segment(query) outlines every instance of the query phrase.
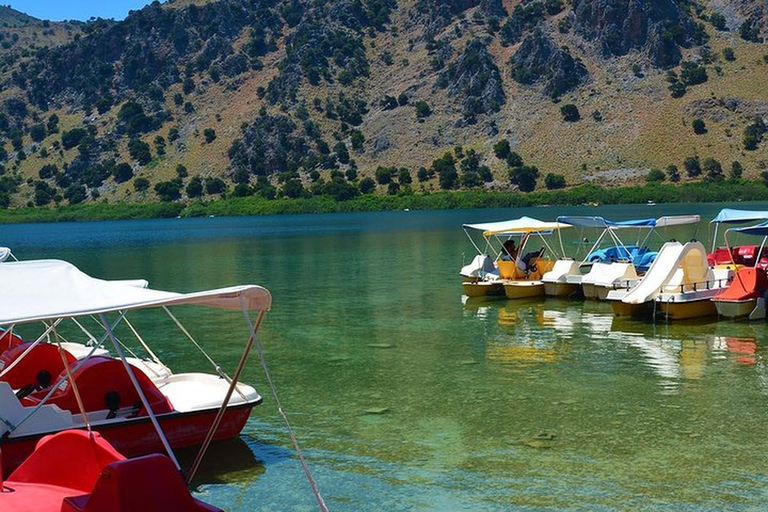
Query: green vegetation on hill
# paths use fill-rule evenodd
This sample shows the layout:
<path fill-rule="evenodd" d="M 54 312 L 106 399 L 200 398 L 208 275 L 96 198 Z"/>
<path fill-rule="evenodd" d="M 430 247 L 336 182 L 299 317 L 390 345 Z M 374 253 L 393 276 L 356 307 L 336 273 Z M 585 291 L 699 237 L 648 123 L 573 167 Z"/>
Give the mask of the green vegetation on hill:
<path fill-rule="evenodd" d="M 738 179 L 759 179 L 768 168 L 768 91 L 763 85 L 768 63 L 764 42 L 768 29 L 768 10 L 740 3 L 726 9 L 715 1 L 538 0 L 504 3 L 499 0 L 238 0 L 192 1 L 154 2 L 120 22 L 98 19 L 80 24 L 41 22 L 2 6 L 0 15 L 0 208 L 23 212 L 36 208 L 106 215 L 138 203 L 169 203 L 150 216 L 208 211 L 209 205 L 248 204 L 260 211 L 341 210 L 421 200 L 428 203 L 464 190 L 456 201 L 497 201 L 499 196 L 530 203 L 542 197 L 569 202 L 593 183 L 602 185 L 587 202 L 608 202 L 596 192 L 641 183 L 674 183 L 696 189 L 695 183 L 720 184 L 738 167 Z"/>

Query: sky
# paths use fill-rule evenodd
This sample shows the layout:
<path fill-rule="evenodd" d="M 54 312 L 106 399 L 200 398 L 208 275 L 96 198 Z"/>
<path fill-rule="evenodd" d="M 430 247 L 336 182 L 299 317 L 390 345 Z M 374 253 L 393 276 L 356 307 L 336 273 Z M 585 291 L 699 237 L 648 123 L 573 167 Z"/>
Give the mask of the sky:
<path fill-rule="evenodd" d="M 10 0 L 6 0 L 2 5 L 10 5 L 13 9 L 42 20 L 58 21 L 67 20 L 75 20 L 86 21 L 92 17 L 111 18 L 117 20 L 121 20 L 125 18 L 130 10 L 139 10 L 153 0 Z"/>

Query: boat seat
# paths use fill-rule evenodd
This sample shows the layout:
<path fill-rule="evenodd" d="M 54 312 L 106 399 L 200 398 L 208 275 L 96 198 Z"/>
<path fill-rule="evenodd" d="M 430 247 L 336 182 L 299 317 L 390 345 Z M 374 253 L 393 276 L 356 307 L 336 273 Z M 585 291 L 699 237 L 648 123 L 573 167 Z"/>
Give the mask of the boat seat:
<path fill-rule="evenodd" d="M 141 405 L 140 397 L 120 360 L 98 356 L 94 356 L 82 364 L 75 372 L 73 376 L 79 390 L 85 410 L 89 412 L 107 409 L 111 411 L 126 407 L 131 408 L 138 404 L 137 415 L 142 416 L 147 414 Z M 166 398 L 144 372 L 134 368 L 134 374 L 153 411 L 157 414 L 169 412 L 174 409 Z M 79 413 L 79 408 L 77 398 L 70 383 L 66 382 L 55 390 L 47 402 L 74 413 Z M 31 405 L 37 405 L 45 396 L 47 391 L 36 391 L 24 399 Z M 66 374 L 62 373 L 60 378 Z"/>
<path fill-rule="evenodd" d="M 13 389 L 23 390 L 28 394 L 36 389 L 43 389 L 48 387 L 53 379 L 64 370 L 64 363 L 56 345 L 45 343 L 38 343 L 2 377 L 3 381 L 8 382 Z M 6 350 L 0 357 L 0 367 L 7 368 L 23 354 L 34 343 L 26 342 Z M 75 358 L 65 350 L 64 356 L 68 364 L 74 362 Z"/>
<path fill-rule="evenodd" d="M 733 263 L 733 258 L 731 252 L 726 248 L 722 247 L 718 247 L 714 252 L 708 255 L 708 260 L 709 266 L 715 266 L 719 264 Z"/>
<path fill-rule="evenodd" d="M 745 245 L 734 249 L 735 255 L 734 262 L 738 264 L 742 264 L 748 266 L 753 266 L 757 252 L 757 246 L 753 245 Z"/>
<path fill-rule="evenodd" d="M 156 454 L 116 461 L 108 465 L 103 469 L 90 494 L 65 498 L 60 512 L 100 512 L 104 511 L 117 512 L 139 511 L 144 512 L 221 512 L 220 509 L 204 503 L 192 497 L 181 475 L 167 456 Z"/>
<path fill-rule="evenodd" d="M 742 267 L 737 273 L 730 286 L 715 296 L 713 300 L 730 301 L 736 301 L 752 299 L 758 296 L 760 292 L 768 288 L 768 276 L 763 269 L 751 267 Z"/>
<path fill-rule="evenodd" d="M 105 465 L 125 458 L 95 431 L 91 436 L 87 431 L 75 430 L 65 430 L 56 434 L 43 437 L 38 443 L 35 450 L 8 478 L 8 482 L 44 484 L 67 488 L 83 492 L 90 492 Z M 77 470 L 69 470 L 75 465 Z"/>

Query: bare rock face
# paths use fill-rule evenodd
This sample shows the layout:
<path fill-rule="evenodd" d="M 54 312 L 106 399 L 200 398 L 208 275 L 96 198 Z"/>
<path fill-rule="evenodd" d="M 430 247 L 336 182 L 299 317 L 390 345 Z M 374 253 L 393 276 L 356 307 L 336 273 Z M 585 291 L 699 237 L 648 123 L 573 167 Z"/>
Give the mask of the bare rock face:
<path fill-rule="evenodd" d="M 509 61 L 513 79 L 523 84 L 530 85 L 536 83 L 544 83 L 544 93 L 555 98 L 583 83 L 589 76 L 585 66 L 578 60 L 572 57 L 567 47 L 558 47 L 552 38 L 538 28 L 532 34 L 525 38 L 517 51 Z"/>
<path fill-rule="evenodd" d="M 681 59 L 680 46 L 687 47 L 705 37 L 701 29 L 676 0 L 573 0 L 574 30 L 586 39 L 599 43 L 604 57 L 624 55 L 633 50 L 646 51 L 652 64 L 657 67 L 665 68 L 677 65 Z"/>
<path fill-rule="evenodd" d="M 494 61 L 492 54 L 487 49 L 486 43 L 478 39 L 474 39 L 467 44 L 465 49 L 458 59 L 441 74 L 437 83 L 438 87 L 447 88 L 449 95 L 460 99 L 463 106 L 465 117 L 470 118 L 477 114 L 486 114 L 499 111 L 506 101 L 500 72 Z"/>

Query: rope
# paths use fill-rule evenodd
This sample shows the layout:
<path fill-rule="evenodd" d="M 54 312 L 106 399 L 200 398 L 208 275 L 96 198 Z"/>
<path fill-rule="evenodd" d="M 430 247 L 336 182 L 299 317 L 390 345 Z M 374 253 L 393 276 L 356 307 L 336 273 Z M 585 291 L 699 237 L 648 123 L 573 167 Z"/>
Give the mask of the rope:
<path fill-rule="evenodd" d="M 287 431 L 299 459 L 304 472 L 322 512 L 328 512 L 328 509 L 313 478 L 299 445 L 298 441 L 281 404 L 260 344 L 255 336 L 255 329 L 250 317 L 244 307 L 243 310 L 244 315 L 250 327 L 254 344 L 271 391 L 277 405 L 279 413 L 283 420 Z M 263 311 L 258 320 L 260 324 Z"/>
<path fill-rule="evenodd" d="M 172 313 L 166 306 L 162 306 L 163 309 L 170 318 L 174 321 L 177 326 L 187 337 L 203 355 L 209 362 L 218 374 L 229 381 L 229 377 L 224 374 L 221 368 L 203 349 L 191 335 L 185 327 Z"/>
<path fill-rule="evenodd" d="M 207 450 L 224 415 L 232 394 L 236 386 L 241 372 L 245 365 L 249 353 L 255 341 L 256 331 L 253 327 L 250 332 L 250 336 L 242 355 L 223 401 L 200 449 L 191 467 L 187 480 L 189 486 L 201 462 L 204 455 Z M 264 310 L 260 311 L 257 326 L 261 323 L 264 314 Z"/>
<path fill-rule="evenodd" d="M 216 362 L 212 359 L 192 336 L 185 327 L 172 313 L 166 306 L 162 306 L 164 310 L 177 326 L 203 355 L 207 359 L 218 375 L 229 383 L 236 382 L 237 379 L 230 378 Z M 236 390 L 243 399 L 247 398 L 238 390 Z"/>
<path fill-rule="evenodd" d="M 87 430 L 91 438 L 93 435 L 89 419 L 85 410 L 84 404 L 69 364 L 66 358 L 64 350 L 60 343 L 57 343 L 59 353 L 66 372 L 66 377 L 70 382 L 81 414 Z"/>

